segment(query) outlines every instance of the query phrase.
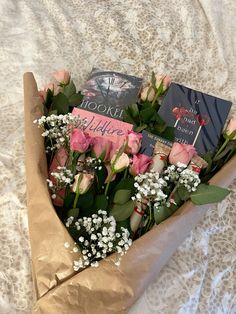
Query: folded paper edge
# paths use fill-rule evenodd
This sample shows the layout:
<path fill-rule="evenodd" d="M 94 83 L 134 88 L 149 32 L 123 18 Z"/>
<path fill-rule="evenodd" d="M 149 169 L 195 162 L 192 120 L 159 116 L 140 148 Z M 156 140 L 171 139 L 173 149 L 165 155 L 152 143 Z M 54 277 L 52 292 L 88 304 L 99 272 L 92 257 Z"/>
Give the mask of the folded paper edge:
<path fill-rule="evenodd" d="M 25 131 L 25 162 L 26 170 L 27 202 L 30 238 L 32 257 L 32 266 L 34 287 L 36 298 L 39 298 L 62 281 L 68 278 L 74 274 L 72 266 L 73 256 L 64 248 L 64 242 L 68 242 L 72 246 L 74 242 L 59 219 L 55 211 L 51 202 L 46 181 L 48 169 L 47 168 L 43 137 L 41 135 L 41 131 L 33 121 L 42 115 L 42 104 L 38 95 L 38 91 L 36 82 L 32 73 L 28 72 L 23 75 L 24 91 L 24 109 Z M 62 258 L 58 261 L 58 253 Z"/>

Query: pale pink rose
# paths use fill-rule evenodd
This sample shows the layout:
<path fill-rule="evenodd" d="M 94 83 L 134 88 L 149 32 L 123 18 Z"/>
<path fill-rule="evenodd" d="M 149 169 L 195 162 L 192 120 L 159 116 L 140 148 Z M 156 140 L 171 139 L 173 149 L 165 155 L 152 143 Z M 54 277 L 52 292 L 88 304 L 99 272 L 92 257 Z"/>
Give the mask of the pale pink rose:
<path fill-rule="evenodd" d="M 171 83 L 171 79 L 170 76 L 163 74 L 159 75 L 157 75 L 155 76 L 156 80 L 156 84 L 155 84 L 157 89 L 159 88 L 162 82 L 163 82 L 163 91 L 164 91 L 168 88 Z"/>
<path fill-rule="evenodd" d="M 105 165 L 107 172 L 107 176 L 105 182 L 106 185 L 108 182 L 111 182 L 115 180 L 116 176 L 116 174 L 113 174 L 112 178 L 110 180 L 111 171 L 112 173 L 111 166 L 109 164 L 105 164 Z"/>
<path fill-rule="evenodd" d="M 86 133 L 82 131 L 79 129 L 75 128 L 72 132 L 71 136 L 70 137 L 70 147 L 72 151 L 76 151 L 82 153 L 86 152 L 92 142 L 92 138 Z"/>
<path fill-rule="evenodd" d="M 236 130 L 236 120 L 232 119 L 231 119 L 228 124 L 226 130 L 226 134 L 229 136 L 232 132 Z M 233 139 L 235 140 L 236 138 L 236 134 Z"/>
<path fill-rule="evenodd" d="M 41 89 L 38 93 L 38 94 L 40 97 L 43 103 L 44 102 L 46 101 L 47 91 L 50 90 L 51 90 L 54 96 L 58 94 L 60 91 L 60 87 L 55 84 L 51 83 L 50 83 L 45 86 L 44 87 L 42 91 Z"/>
<path fill-rule="evenodd" d="M 56 153 L 53 159 L 49 169 L 49 178 L 54 184 L 56 183 L 56 179 L 52 176 L 51 175 L 52 172 L 57 172 L 57 167 L 60 167 L 65 166 L 66 163 L 68 158 L 68 154 L 66 150 L 62 147 Z M 53 204 L 56 206 L 63 206 L 64 201 L 65 189 L 61 189 L 61 190 L 57 192 L 56 197 L 55 199 L 52 199 Z"/>
<path fill-rule="evenodd" d="M 131 131 L 128 131 L 128 134 L 126 138 L 127 142 L 127 145 L 125 151 L 128 154 L 137 154 L 141 147 L 141 144 L 142 134 Z"/>
<path fill-rule="evenodd" d="M 138 155 L 134 155 L 132 160 L 132 164 L 130 167 L 129 171 L 133 176 L 137 176 L 138 174 L 142 174 L 146 172 L 149 168 L 152 163 L 152 159 L 149 157 L 143 154 L 136 154 Z"/>
<path fill-rule="evenodd" d="M 169 160 L 170 164 L 177 165 L 178 162 L 183 164 L 188 165 L 193 156 L 197 154 L 195 149 L 194 146 L 186 144 L 182 144 L 175 142 L 173 145 L 169 156 Z"/>
<path fill-rule="evenodd" d="M 122 153 L 117 159 L 117 154 L 116 154 L 112 157 L 111 162 L 112 171 L 115 173 L 121 172 L 129 166 L 130 161 L 128 155 L 124 153 Z"/>
<path fill-rule="evenodd" d="M 154 99 L 155 95 L 155 93 L 156 93 L 154 88 L 151 86 L 147 86 L 143 88 L 141 92 L 141 95 L 140 96 L 143 101 L 147 101 L 146 100 L 150 102 Z"/>
<path fill-rule="evenodd" d="M 60 70 L 56 72 L 53 75 L 57 82 L 58 82 L 63 85 L 65 85 L 69 83 L 70 79 L 70 73 L 68 71 L 64 70 Z"/>
<path fill-rule="evenodd" d="M 78 189 L 79 193 L 80 194 L 84 194 L 88 191 L 92 184 L 94 180 L 94 175 L 89 173 L 80 173 L 76 175 L 75 176 L 74 178 L 75 180 L 72 186 L 72 188 L 73 192 L 77 192 Z"/>
<path fill-rule="evenodd" d="M 103 137 L 94 137 L 93 140 L 92 155 L 98 159 L 100 159 L 104 161 L 109 161 L 110 159 L 110 153 L 113 148 L 113 143 L 109 140 Z"/>

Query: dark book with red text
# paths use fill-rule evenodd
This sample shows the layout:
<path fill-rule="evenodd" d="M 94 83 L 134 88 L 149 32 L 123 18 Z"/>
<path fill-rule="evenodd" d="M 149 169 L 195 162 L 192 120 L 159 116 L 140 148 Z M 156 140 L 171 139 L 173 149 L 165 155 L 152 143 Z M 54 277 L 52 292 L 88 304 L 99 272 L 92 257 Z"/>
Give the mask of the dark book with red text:
<path fill-rule="evenodd" d="M 124 110 L 127 106 L 132 104 L 136 102 L 141 88 L 142 83 L 142 79 L 137 77 L 128 75 L 121 73 L 116 72 L 97 69 L 93 69 L 88 79 L 82 88 L 83 100 L 79 108 L 103 115 L 116 119 L 122 120 Z"/>

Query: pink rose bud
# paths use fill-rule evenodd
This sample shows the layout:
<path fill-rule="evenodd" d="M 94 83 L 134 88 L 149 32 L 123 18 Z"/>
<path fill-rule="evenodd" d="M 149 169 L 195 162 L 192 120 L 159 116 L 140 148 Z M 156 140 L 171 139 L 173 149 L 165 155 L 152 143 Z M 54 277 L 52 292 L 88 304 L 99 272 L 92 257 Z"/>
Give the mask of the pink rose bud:
<path fill-rule="evenodd" d="M 70 147 L 72 151 L 77 151 L 81 153 L 83 153 L 87 151 L 89 147 L 92 142 L 92 138 L 86 133 L 85 133 L 79 129 L 77 129 L 77 128 L 73 130 L 71 135 L 70 138 Z"/>
<path fill-rule="evenodd" d="M 137 176 L 138 174 L 142 174 L 146 172 L 152 163 L 152 159 L 149 157 L 143 154 L 138 154 L 133 156 L 132 164 L 130 167 L 129 171 L 133 176 Z"/>
<path fill-rule="evenodd" d="M 94 175 L 89 173 L 80 173 L 76 175 L 75 174 L 74 180 L 75 178 L 75 181 L 72 186 L 72 190 L 75 194 L 79 189 L 79 194 L 84 194 L 88 191 L 92 184 L 94 180 Z"/>
<path fill-rule="evenodd" d="M 59 87 L 56 85 L 52 83 L 50 83 L 46 85 L 43 89 L 38 92 L 38 94 L 40 97 L 43 103 L 44 102 L 46 101 L 47 91 L 50 90 L 51 90 L 54 96 L 58 94 L 60 91 L 60 87 Z"/>
<path fill-rule="evenodd" d="M 186 144 L 182 144 L 175 142 L 172 147 L 169 157 L 169 160 L 170 164 L 177 165 L 177 163 L 181 163 L 187 165 L 188 165 L 193 156 L 194 156 L 197 154 L 195 149 L 194 146 Z"/>
<path fill-rule="evenodd" d="M 68 71 L 64 70 L 60 70 L 56 72 L 55 71 L 54 75 L 53 75 L 57 82 L 58 82 L 63 85 L 67 85 L 69 83 L 70 79 L 70 73 Z"/>
<path fill-rule="evenodd" d="M 155 95 L 155 89 L 151 86 L 147 86 L 143 88 L 141 92 L 141 95 L 140 96 L 143 101 L 147 101 L 146 100 L 150 102 L 154 99 Z"/>
<path fill-rule="evenodd" d="M 113 143 L 107 139 L 103 137 L 96 137 L 93 139 L 92 156 L 102 160 L 103 161 L 109 161 L 110 159 L 110 153 L 113 148 Z"/>
<path fill-rule="evenodd" d="M 227 135 L 229 136 L 232 132 L 236 130 L 236 120 L 232 119 L 231 119 L 228 124 L 226 129 L 226 133 L 225 131 L 226 135 Z M 236 134 L 233 139 L 235 140 L 236 138 Z"/>
<path fill-rule="evenodd" d="M 127 146 L 125 152 L 128 154 L 137 154 L 141 147 L 141 144 L 142 134 L 131 131 L 128 131 L 128 134 L 126 139 L 127 141 Z"/>
<path fill-rule="evenodd" d="M 124 153 L 121 154 L 121 155 L 117 157 L 117 154 L 116 154 L 112 157 L 111 162 L 112 171 L 115 173 L 121 172 L 129 166 L 130 161 L 128 155 Z"/>
<path fill-rule="evenodd" d="M 171 79 L 170 76 L 162 74 L 161 75 L 157 75 L 155 76 L 156 80 L 156 84 L 155 84 L 157 89 L 159 88 L 162 82 L 163 82 L 163 91 L 164 91 L 168 88 L 171 83 Z"/>

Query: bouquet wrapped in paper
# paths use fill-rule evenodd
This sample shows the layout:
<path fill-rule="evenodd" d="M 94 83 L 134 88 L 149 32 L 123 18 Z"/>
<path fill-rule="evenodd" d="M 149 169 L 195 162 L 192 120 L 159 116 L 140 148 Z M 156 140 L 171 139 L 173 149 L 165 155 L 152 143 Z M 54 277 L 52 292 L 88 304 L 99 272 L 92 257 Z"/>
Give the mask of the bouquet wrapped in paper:
<path fill-rule="evenodd" d="M 162 99 L 169 85 L 167 77 L 152 78 L 152 83 L 143 89 L 140 98 L 140 102 L 125 109 L 122 122 L 120 110 L 96 105 L 96 118 L 103 120 L 97 112 L 107 110 L 103 116 L 108 116 L 110 126 L 99 130 L 111 138 L 105 140 L 96 133 L 99 129 L 98 125 L 89 128 L 86 118 L 90 118 L 95 97 L 102 97 L 106 104 L 117 101 L 116 90 L 124 103 L 130 101 L 131 93 L 140 83 L 132 77 L 114 76 L 107 72 L 97 79 L 98 72 L 94 71 L 92 77 L 84 90 L 83 98 L 76 90 L 68 72 L 62 71 L 55 76 L 59 84 L 50 86 L 39 92 L 32 72 L 24 74 L 26 164 L 27 184 L 27 201 L 32 258 L 32 267 L 35 295 L 34 313 L 127 313 L 132 304 L 137 300 L 154 276 L 156 276 L 188 234 L 203 217 L 210 204 L 221 200 L 230 192 L 225 189 L 235 177 L 236 157 L 232 157 L 235 152 L 235 131 L 229 125 L 222 142 L 216 152 L 199 157 L 193 145 L 183 144 L 171 141 L 170 137 L 173 129 L 193 121 L 194 112 L 185 107 L 174 107 L 171 114 L 175 118 L 172 129 L 166 126 L 160 116 L 156 114 L 161 99 L 163 105 L 168 94 Z M 199 139 L 207 121 L 203 114 L 195 114 L 198 126 L 193 136 L 194 144 L 198 145 Z M 108 84 L 105 94 L 97 95 L 94 81 L 101 87 Z M 120 128 L 126 131 L 118 142 L 118 137 Z M 144 141 L 147 136 L 156 142 L 150 146 L 150 140 Z M 199 150 L 205 149 L 200 142 Z M 124 91 L 121 97 L 120 89 Z"/>

